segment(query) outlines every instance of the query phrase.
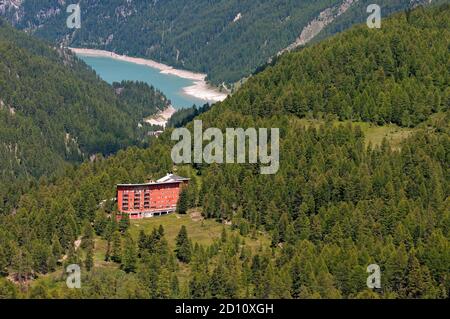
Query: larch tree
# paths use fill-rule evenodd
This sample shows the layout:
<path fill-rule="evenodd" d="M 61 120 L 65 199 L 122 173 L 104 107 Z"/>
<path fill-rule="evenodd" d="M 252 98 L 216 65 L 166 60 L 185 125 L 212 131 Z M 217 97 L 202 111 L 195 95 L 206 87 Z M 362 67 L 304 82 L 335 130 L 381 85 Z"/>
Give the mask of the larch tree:
<path fill-rule="evenodd" d="M 183 225 L 180 230 L 179 234 L 177 235 L 176 242 L 176 250 L 175 250 L 177 258 L 182 262 L 186 263 L 190 263 L 192 251 L 191 247 L 191 243 L 188 237 L 187 230 L 185 226 Z"/>

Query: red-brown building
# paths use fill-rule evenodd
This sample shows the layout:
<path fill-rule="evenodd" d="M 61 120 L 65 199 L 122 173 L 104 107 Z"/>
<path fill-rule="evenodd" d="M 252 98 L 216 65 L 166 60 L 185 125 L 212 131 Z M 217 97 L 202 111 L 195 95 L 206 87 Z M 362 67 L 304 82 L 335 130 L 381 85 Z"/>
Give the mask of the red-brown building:
<path fill-rule="evenodd" d="M 117 185 L 117 199 L 119 212 L 123 214 L 129 214 L 130 219 L 140 219 L 169 214 L 176 211 L 178 201 L 182 187 L 188 184 L 189 179 L 171 174 L 168 175 L 155 182 L 140 184 L 123 184 Z"/>

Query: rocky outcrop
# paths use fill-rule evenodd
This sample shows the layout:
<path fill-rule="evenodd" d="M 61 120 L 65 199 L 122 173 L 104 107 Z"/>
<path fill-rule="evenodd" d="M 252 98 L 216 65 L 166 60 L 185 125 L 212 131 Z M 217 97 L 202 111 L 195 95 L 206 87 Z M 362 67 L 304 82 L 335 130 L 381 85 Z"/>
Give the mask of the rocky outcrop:
<path fill-rule="evenodd" d="M 121 18 L 126 18 L 133 15 L 137 13 L 137 10 L 133 4 L 132 1 L 128 0 L 126 4 L 119 6 L 115 9 L 115 14 L 118 19 Z"/>
<path fill-rule="evenodd" d="M 290 51 L 296 48 L 306 44 L 319 34 L 326 26 L 330 24 L 338 17 L 344 13 L 353 5 L 359 1 L 357 0 L 346 0 L 338 6 L 328 8 L 321 12 L 318 17 L 311 21 L 302 31 L 300 35 L 295 42 L 283 50 L 279 52 L 279 56 L 285 52 Z"/>
<path fill-rule="evenodd" d="M 25 12 L 24 6 L 25 0 L 0 0 L 0 16 L 4 17 L 16 26 L 23 24 L 23 28 L 30 30 L 34 30 L 38 28 L 44 24 L 50 19 L 58 15 L 63 11 L 66 4 L 66 0 L 59 0 L 54 6 L 50 7 L 46 7 L 34 13 L 33 12 L 34 21 L 27 19 L 27 21 L 24 20 L 25 14 L 30 12 Z"/>
<path fill-rule="evenodd" d="M 20 9 L 23 3 L 23 0 L 0 0 L 0 13 L 4 14 L 8 12 L 9 11 L 16 11 Z"/>
<path fill-rule="evenodd" d="M 334 22 L 336 18 L 337 18 L 349 10 L 352 6 L 356 4 L 360 0 L 344 0 L 340 5 L 328 8 L 321 12 L 318 17 L 311 21 L 302 31 L 300 35 L 296 40 L 296 41 L 278 53 L 279 56 L 285 52 L 293 50 L 298 47 L 302 46 L 306 44 L 316 37 L 325 27 Z M 428 5 L 432 3 L 432 0 L 410 0 L 409 6 L 412 8 L 422 5 Z"/>
<path fill-rule="evenodd" d="M 0 0 L 0 16 L 6 17 L 13 25 L 18 24 L 22 19 L 24 15 L 24 12 L 22 4 L 23 4 L 24 0 Z"/>
<path fill-rule="evenodd" d="M 410 0 L 410 4 L 412 8 L 414 8 L 418 6 L 423 5 L 431 4 L 432 2 L 432 0 Z"/>

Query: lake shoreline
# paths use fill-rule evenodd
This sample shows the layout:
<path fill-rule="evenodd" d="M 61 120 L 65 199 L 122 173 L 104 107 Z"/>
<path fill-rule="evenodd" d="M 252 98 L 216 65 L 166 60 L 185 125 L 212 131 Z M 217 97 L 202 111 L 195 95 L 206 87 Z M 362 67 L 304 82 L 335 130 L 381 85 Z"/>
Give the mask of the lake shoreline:
<path fill-rule="evenodd" d="M 176 69 L 170 66 L 148 59 L 131 57 L 117 54 L 113 52 L 103 50 L 80 48 L 73 48 L 69 47 L 70 50 L 77 55 L 85 56 L 110 58 L 121 61 L 147 66 L 158 70 L 163 74 L 173 75 L 182 78 L 194 81 L 193 85 L 183 88 L 183 93 L 206 102 L 220 102 L 226 99 L 228 94 L 222 92 L 217 88 L 210 85 L 206 82 L 207 75 L 202 73 L 197 73 L 185 70 Z"/>
<path fill-rule="evenodd" d="M 145 122 L 151 125 L 160 126 L 164 128 L 165 129 L 171 117 L 176 113 L 176 109 L 171 105 L 166 108 L 165 109 L 160 111 L 156 114 L 146 119 L 145 118 Z"/>

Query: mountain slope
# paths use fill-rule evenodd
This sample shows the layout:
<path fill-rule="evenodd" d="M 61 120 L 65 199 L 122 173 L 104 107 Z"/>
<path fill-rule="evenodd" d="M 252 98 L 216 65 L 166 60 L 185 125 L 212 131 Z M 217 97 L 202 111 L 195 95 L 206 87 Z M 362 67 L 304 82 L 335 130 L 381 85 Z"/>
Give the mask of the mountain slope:
<path fill-rule="evenodd" d="M 167 106 L 168 102 L 161 93 L 146 85 L 130 83 L 117 84 L 117 89 L 122 86 L 121 94 L 117 94 L 114 88 L 101 80 L 82 62 L 65 50 L 53 49 L 45 44 L 11 28 L 6 22 L 0 20 L 0 180 L 2 184 L 17 179 L 49 176 L 63 168 L 65 161 L 80 162 L 97 153 L 108 155 L 131 145 L 142 145 L 146 127 L 138 129 L 138 123 L 142 122 L 143 117 L 153 114 Z M 154 98 L 139 106 L 131 97 L 140 95 Z M 134 107 L 140 111 L 134 113 Z"/>
<path fill-rule="evenodd" d="M 306 27 L 323 12 L 334 11 L 335 7 L 343 6 L 349 13 L 340 17 L 348 22 L 338 24 L 334 27 L 334 17 L 328 18 L 330 30 L 323 34 L 330 34 L 364 20 L 368 14 L 359 10 L 362 4 L 349 0 L 219 0 L 215 1 L 203 0 L 180 1 L 176 0 L 154 1 L 134 0 L 130 1 L 120 0 L 109 1 L 85 0 L 80 1 L 82 12 L 82 26 L 80 30 L 69 30 L 66 26 L 66 5 L 56 0 L 49 0 L 36 2 L 31 0 L 17 1 L 6 0 L 6 5 L 2 11 L 17 27 L 29 30 L 40 37 L 73 46 L 105 49 L 118 53 L 151 58 L 178 67 L 206 73 L 214 84 L 233 83 L 252 73 L 280 51 L 292 44 L 302 31 Z M 382 1 L 385 16 L 393 11 L 411 7 L 411 0 L 396 0 L 392 6 L 388 1 Z M 420 4 L 429 0 L 419 0 Z"/>
<path fill-rule="evenodd" d="M 114 218 L 108 220 L 107 215 L 116 211 L 112 202 L 98 208 L 96 204 L 114 195 L 116 183 L 140 182 L 157 177 L 174 168 L 170 156 L 171 147 L 170 132 L 166 132 L 148 149 L 132 148 L 109 158 L 86 164 L 51 182 L 44 182 L 23 196 L 16 215 L 0 217 L 0 267 L 6 275 L 29 279 L 58 268 L 49 262 L 68 251 L 72 261 L 86 261 L 90 247 L 75 255 L 72 243 L 78 236 L 92 233 L 91 222 L 106 247 L 95 247 L 112 258 L 97 264 L 84 278 L 82 289 L 74 293 L 61 284 L 60 276 L 50 282 L 40 281 L 35 291 L 38 296 L 53 293 L 60 297 L 76 297 L 182 298 L 449 298 L 450 243 L 449 178 L 450 143 L 447 99 L 440 113 L 432 115 L 403 138 L 400 145 L 393 145 L 387 140 L 371 146 L 367 139 L 372 128 L 369 124 L 327 120 L 307 120 L 281 108 L 271 113 L 273 105 L 253 103 L 283 93 L 284 86 L 275 85 L 286 80 L 293 84 L 302 82 L 302 78 L 293 80 L 289 64 L 296 67 L 304 60 L 312 72 L 321 66 L 325 60 L 313 58 L 326 54 L 326 69 L 317 77 L 316 86 L 321 87 L 330 77 L 345 84 L 350 80 L 340 78 L 342 58 L 347 57 L 346 67 L 355 70 L 351 83 L 365 83 L 358 70 L 365 56 L 356 48 L 361 45 L 375 52 L 386 49 L 386 44 L 393 34 L 398 34 L 400 46 L 415 38 L 415 46 L 407 46 L 404 56 L 407 60 L 419 56 L 433 66 L 443 58 L 420 42 L 426 42 L 431 48 L 440 48 L 442 39 L 434 36 L 449 24 L 449 6 L 430 10 L 416 10 L 410 13 L 397 15 L 386 22 L 386 30 L 380 33 L 359 27 L 303 51 L 287 55 L 277 64 L 251 79 L 239 92 L 200 116 L 205 127 L 269 127 L 280 127 L 280 171 L 274 175 L 260 175 L 258 165 L 246 164 L 177 166 L 178 174 L 193 177 L 185 196 L 190 207 L 201 206 L 204 217 L 228 222 L 243 236 L 257 237 L 261 233 L 272 238 L 272 244 L 253 249 L 240 238 L 223 231 L 222 239 L 208 246 L 183 247 L 189 252 L 190 261 L 179 261 L 170 250 L 162 229 L 134 238 L 125 231 L 121 234 Z M 423 73 L 417 72 L 410 75 L 413 85 L 448 82 L 449 75 L 433 72 L 422 78 Z M 367 266 L 376 263 L 382 269 L 382 289 L 367 290 Z M 392 80 L 384 75 L 385 70 L 374 67 L 365 74 L 374 88 Z M 349 95 L 348 104 L 353 107 L 356 96 L 352 85 L 336 86 L 336 94 Z M 351 54 L 342 54 L 343 38 Z M 27 256 L 27 269 L 16 257 Z M 24 233 L 27 239 L 21 246 L 15 244 Z M 443 124 L 435 125 L 435 117 L 444 116 Z M 335 109 L 324 109 L 333 116 Z M 383 114 L 379 108 L 373 114 Z"/>
<path fill-rule="evenodd" d="M 231 99 L 224 103 L 225 107 L 248 115 L 255 114 L 266 116 L 281 114 L 294 114 L 301 117 L 309 116 L 319 118 L 325 114 L 333 114 L 343 121 L 348 119 L 368 121 L 380 124 L 393 123 L 403 126 L 413 126 L 428 119 L 431 114 L 448 109 L 450 95 L 448 69 L 448 48 L 450 36 L 450 26 L 448 18 L 443 14 L 449 10 L 445 9 L 427 20 L 417 13 L 423 9 L 417 9 L 414 14 L 403 14 L 394 19 L 385 19 L 382 30 L 372 30 L 362 25 L 317 44 L 299 51 L 283 55 L 274 66 L 268 66 L 264 71 L 250 79 Z"/>
<path fill-rule="evenodd" d="M 336 33 L 341 32 L 351 27 L 352 25 L 360 23 L 365 23 L 369 13 L 367 13 L 367 7 L 375 2 L 369 0 L 358 0 L 345 12 L 334 19 L 332 23 L 324 27 L 318 35 L 314 39 L 316 42 Z M 382 19 L 384 19 L 396 12 L 408 9 L 412 9 L 421 5 L 433 5 L 437 6 L 450 2 L 447 0 L 407 0 L 409 1 L 401 0 L 381 0 L 376 2 L 381 8 Z"/>

